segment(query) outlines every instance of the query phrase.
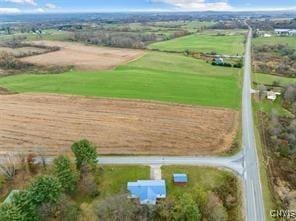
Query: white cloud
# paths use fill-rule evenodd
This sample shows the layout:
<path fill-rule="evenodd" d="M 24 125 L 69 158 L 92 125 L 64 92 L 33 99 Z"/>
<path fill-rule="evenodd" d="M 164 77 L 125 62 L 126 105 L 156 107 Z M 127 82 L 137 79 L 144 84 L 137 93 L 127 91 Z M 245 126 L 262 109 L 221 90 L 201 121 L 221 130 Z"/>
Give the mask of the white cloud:
<path fill-rule="evenodd" d="M 152 0 L 152 2 L 165 3 L 174 6 L 178 9 L 180 10 L 199 11 L 225 11 L 233 9 L 232 6 L 229 5 L 228 2 L 223 0 L 215 2 L 206 2 L 206 0 Z"/>
<path fill-rule="evenodd" d="M 20 9 L 16 8 L 0 8 L 0 15 L 1 13 L 5 14 L 20 13 L 21 12 Z"/>
<path fill-rule="evenodd" d="M 36 12 L 40 13 L 44 13 L 45 11 L 45 10 L 41 8 L 37 8 L 36 11 Z"/>
<path fill-rule="evenodd" d="M 35 0 L 5 0 L 5 2 L 8 2 L 20 4 L 27 4 L 31 5 L 36 6 L 37 4 Z"/>
<path fill-rule="evenodd" d="M 48 3 L 44 6 L 46 6 L 46 8 L 51 9 L 55 9 L 58 7 L 54 4 Z"/>

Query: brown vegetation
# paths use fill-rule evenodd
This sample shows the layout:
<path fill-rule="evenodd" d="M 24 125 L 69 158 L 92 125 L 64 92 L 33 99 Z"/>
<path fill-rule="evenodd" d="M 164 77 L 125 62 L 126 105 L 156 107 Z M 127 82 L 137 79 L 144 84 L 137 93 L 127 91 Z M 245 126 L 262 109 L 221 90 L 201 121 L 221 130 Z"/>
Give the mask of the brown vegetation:
<path fill-rule="evenodd" d="M 271 113 L 269 117 L 266 113 L 259 112 L 259 118 L 261 121 L 261 136 L 263 139 L 264 144 L 265 158 L 267 162 L 267 170 L 272 191 L 275 193 L 273 196 L 279 208 L 294 209 L 296 205 L 296 173 L 295 169 L 296 165 L 296 118 L 280 117 L 275 113 Z M 285 87 L 282 105 L 292 113 L 296 115 L 296 84 L 292 84 Z"/>
<path fill-rule="evenodd" d="M 15 93 L 8 90 L 4 88 L 0 87 L 0 95 L 4 95 L 15 94 Z"/>
<path fill-rule="evenodd" d="M 129 27 L 124 27 L 120 26 L 118 27 L 110 27 L 105 30 L 101 29 L 100 31 L 96 31 L 94 32 L 90 30 L 86 32 L 87 31 L 76 31 L 72 39 L 71 40 L 85 43 L 89 44 L 93 44 L 103 46 L 125 48 L 131 48 L 144 49 L 148 44 L 152 42 L 171 39 L 187 35 L 189 32 L 185 30 L 177 30 L 173 32 L 170 35 L 160 34 L 155 31 L 151 33 L 139 30 L 133 30 Z"/>
<path fill-rule="evenodd" d="M 272 46 L 268 45 L 264 45 L 259 47 L 255 47 L 254 50 L 254 67 L 256 72 L 258 72 L 270 74 L 275 74 L 288 77 L 295 77 L 296 75 L 296 50 L 285 45 L 277 44 L 279 45 L 274 45 Z"/>
<path fill-rule="evenodd" d="M 27 62 L 39 65 L 65 66 L 73 65 L 75 68 L 83 70 L 106 70 L 114 68 L 119 65 L 127 62 L 137 58 L 143 55 L 144 51 L 140 50 L 124 49 L 108 48 L 92 46 L 87 46 L 82 44 L 69 42 L 49 41 L 38 41 L 33 43 L 36 45 L 41 45 L 51 47 L 57 47 L 61 48 L 61 50 L 45 54 L 34 56 L 22 58 L 21 61 Z"/>
<path fill-rule="evenodd" d="M 23 57 L 38 54 L 42 54 L 47 52 L 47 50 L 45 49 L 33 47 L 27 46 L 28 47 L 14 48 L 4 47 L 0 47 L 0 53 L 2 52 L 6 52 L 13 55 L 13 56 L 18 57 Z"/>
<path fill-rule="evenodd" d="M 98 145 L 100 154 L 124 154 L 191 155 L 218 154 L 229 150 L 233 142 L 238 125 L 238 112 L 233 110 L 196 107 L 181 105 L 171 105 L 158 103 L 111 99 L 96 99 L 71 96 L 65 96 L 41 94 L 16 94 L 18 95 L 0 96 L 0 120 L 0 149 L 1 153 L 21 151 L 25 153 L 35 153 L 37 147 L 44 147 L 47 155 L 56 155 L 65 151 L 70 151 L 69 147 L 76 139 L 86 138 Z"/>

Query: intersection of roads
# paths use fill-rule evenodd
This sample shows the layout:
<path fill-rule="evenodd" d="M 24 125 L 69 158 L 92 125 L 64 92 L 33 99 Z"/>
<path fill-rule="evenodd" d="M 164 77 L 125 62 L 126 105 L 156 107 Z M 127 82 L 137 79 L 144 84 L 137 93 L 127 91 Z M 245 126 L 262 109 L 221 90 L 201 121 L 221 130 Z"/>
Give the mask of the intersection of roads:
<path fill-rule="evenodd" d="M 252 91 L 251 86 L 251 52 L 252 30 L 250 27 L 247 39 L 244 60 L 244 79 L 242 95 L 242 151 L 234 156 L 226 157 L 202 156 L 103 156 L 98 158 L 100 164 L 111 164 L 144 165 L 156 166 L 160 167 L 162 165 L 184 165 L 209 166 L 221 168 L 225 168 L 234 172 L 239 177 L 242 179 L 243 187 L 244 188 L 243 195 L 245 210 L 245 221 L 266 221 L 261 182 L 259 168 L 259 162 L 257 154 L 253 117 L 251 95 Z M 52 158 L 45 158 L 48 163 L 53 160 Z M 38 161 L 42 159 L 35 159 Z"/>
<path fill-rule="evenodd" d="M 242 151 L 235 156 L 227 157 L 196 157 L 194 156 L 190 157 L 178 156 L 174 157 L 170 156 L 126 156 L 121 157 L 119 156 L 101 157 L 98 159 L 100 164 L 128 164 L 151 165 L 187 165 L 206 166 L 210 166 L 230 169 L 243 179 L 245 214 L 245 219 L 248 221 L 265 221 L 265 213 L 259 169 L 259 163 L 257 153 L 252 110 L 251 93 L 251 50 L 252 30 L 250 27 L 247 39 L 244 60 L 244 79 L 242 97 Z"/>

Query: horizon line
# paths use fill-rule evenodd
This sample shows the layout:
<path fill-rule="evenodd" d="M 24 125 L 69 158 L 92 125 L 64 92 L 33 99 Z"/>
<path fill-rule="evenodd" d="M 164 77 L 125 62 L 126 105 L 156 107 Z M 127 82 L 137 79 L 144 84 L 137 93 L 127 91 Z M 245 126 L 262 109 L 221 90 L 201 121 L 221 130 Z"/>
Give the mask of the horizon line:
<path fill-rule="evenodd" d="M 46 11 L 42 12 L 34 11 L 29 11 L 9 12 L 0 14 L 0 16 L 5 15 L 11 15 L 32 14 L 36 14 L 40 15 L 45 14 L 77 14 L 94 13 L 92 14 L 99 13 L 120 13 L 124 14 L 131 13 L 205 13 L 210 12 L 221 13 L 225 13 L 246 12 L 296 12 L 296 8 L 285 9 L 277 8 L 278 9 L 268 8 L 264 9 L 260 8 L 261 9 L 245 9 L 223 10 L 199 10 L 201 11 L 196 10 L 192 11 L 188 10 L 167 10 L 151 9 L 153 10 L 142 9 L 136 10 L 138 9 L 132 10 L 134 9 L 126 10 L 84 10 L 79 11 L 77 10 L 70 11 L 72 10 L 58 11 Z"/>

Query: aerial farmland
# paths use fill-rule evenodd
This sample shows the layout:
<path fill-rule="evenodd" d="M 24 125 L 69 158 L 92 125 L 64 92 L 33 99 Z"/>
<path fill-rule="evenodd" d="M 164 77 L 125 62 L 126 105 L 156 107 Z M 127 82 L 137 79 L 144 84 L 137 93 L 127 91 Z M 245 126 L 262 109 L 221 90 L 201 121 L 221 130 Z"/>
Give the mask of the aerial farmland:
<path fill-rule="evenodd" d="M 243 196 L 249 186 L 244 187 L 244 154 L 242 118 L 242 89 L 245 84 L 243 67 L 245 55 L 251 49 L 245 46 L 251 31 L 243 19 L 226 19 L 221 21 L 219 15 L 193 19 L 187 14 L 107 14 L 85 14 L 82 19 L 79 14 L 39 16 L 40 22 L 29 16 L 21 17 L 24 22 L 4 23 L 0 38 L 0 169 L 7 172 L 0 175 L 0 217 L 9 221 L 10 211 L 16 207 L 25 221 L 38 220 L 77 220 L 81 221 L 114 220 L 202 220 L 241 221 L 245 218 Z M 147 196 L 132 193 L 134 184 L 139 188 L 149 188 Z M 43 197 L 39 202 L 27 198 L 35 196 L 38 191 Z M 189 179 L 178 184 L 174 177 L 180 175 Z M 258 82 L 273 81 L 261 73 Z M 18 197 L 32 203 L 19 205 Z"/>
<path fill-rule="evenodd" d="M 241 70 L 234 68 L 216 67 L 202 60 L 183 55 L 182 51 L 187 50 L 183 44 L 179 45 L 181 53 L 157 52 L 141 49 L 120 49 L 94 46 L 62 41 L 31 41 L 32 46 L 56 47 L 60 50 L 31 56 L 23 56 L 20 61 L 35 65 L 52 66 L 72 66 L 73 70 L 57 74 L 20 74 L 8 76 L 0 79 L 0 86 L 18 94 L 1 97 L 1 103 L 6 103 L 1 110 L 1 115 L 11 116 L 0 126 L 3 131 L 2 137 L 7 145 L 0 148 L 3 152 L 7 151 L 6 147 L 17 151 L 20 145 L 29 152 L 34 152 L 34 147 L 43 147 L 49 155 L 54 155 L 65 148 L 78 137 L 88 138 L 100 146 L 101 154 L 117 154 L 126 155 L 131 154 L 158 155 L 189 155 L 221 154 L 231 151 L 239 126 L 240 88 Z M 198 35 L 191 39 L 186 39 L 193 45 L 205 45 L 194 41 L 207 39 L 214 43 L 208 45 L 209 50 L 216 50 L 215 43 L 219 42 L 221 38 L 210 35 Z M 11 121 L 20 122 L 17 118 L 21 113 L 24 124 L 16 130 Z M 236 50 L 222 52 L 242 53 L 241 47 Z M 225 40 L 225 47 L 233 41 Z M 58 125 L 61 131 L 54 129 L 53 125 Z M 234 37 L 242 41 L 243 35 Z M 34 116 L 39 116 L 36 122 L 32 121 Z M 21 140 L 15 139 L 21 135 Z M 72 119 L 79 119 L 78 123 Z"/>

